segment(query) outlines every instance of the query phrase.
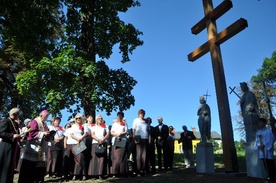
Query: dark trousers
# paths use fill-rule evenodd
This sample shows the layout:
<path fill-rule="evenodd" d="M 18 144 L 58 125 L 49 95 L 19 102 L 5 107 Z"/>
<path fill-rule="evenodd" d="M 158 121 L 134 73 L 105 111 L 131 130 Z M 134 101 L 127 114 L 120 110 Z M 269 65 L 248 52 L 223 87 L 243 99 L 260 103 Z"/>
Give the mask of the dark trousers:
<path fill-rule="evenodd" d="M 163 147 L 166 147 L 166 145 L 164 142 L 163 146 L 158 146 L 160 145 L 156 144 L 157 148 L 158 160 L 158 169 L 161 170 L 162 168 L 162 157 L 163 155 L 163 160 L 164 168 L 167 169 L 168 167 L 167 157 L 166 157 L 168 153 L 167 154 L 167 149 Z"/>
<path fill-rule="evenodd" d="M 262 159 L 262 160 L 264 164 L 264 166 L 266 170 L 268 176 L 267 176 L 269 180 L 274 181 L 276 180 L 275 169 L 275 163 L 273 159 Z"/>
<path fill-rule="evenodd" d="M 67 149 L 64 150 L 63 163 L 62 168 L 63 166 L 62 171 L 62 176 L 63 174 L 66 178 L 70 173 L 73 173 L 75 164 L 74 161 L 74 155 L 72 153 L 71 148 L 72 150 L 72 145 L 67 145 Z"/>
<path fill-rule="evenodd" d="M 63 162 L 63 150 L 53 150 L 55 151 L 51 151 L 52 157 L 51 171 L 53 175 L 54 174 L 61 175 L 61 171 Z"/>
<path fill-rule="evenodd" d="M 151 167 L 151 171 L 154 173 L 156 171 L 155 164 L 155 144 L 153 143 L 149 145 L 148 154 L 148 166 L 147 170 L 148 172 L 150 167 Z"/>
<path fill-rule="evenodd" d="M 165 161 L 167 162 L 167 166 L 170 168 L 174 167 L 173 166 L 174 154 L 174 144 L 170 144 L 172 145 L 167 145 L 166 149 L 167 151 L 167 155 Z"/>
<path fill-rule="evenodd" d="M 33 161 L 31 161 L 23 159 L 20 172 L 19 175 L 18 183 L 44 183 L 44 177 L 46 173 L 46 167 L 35 167 L 37 166 L 37 162 Z"/>

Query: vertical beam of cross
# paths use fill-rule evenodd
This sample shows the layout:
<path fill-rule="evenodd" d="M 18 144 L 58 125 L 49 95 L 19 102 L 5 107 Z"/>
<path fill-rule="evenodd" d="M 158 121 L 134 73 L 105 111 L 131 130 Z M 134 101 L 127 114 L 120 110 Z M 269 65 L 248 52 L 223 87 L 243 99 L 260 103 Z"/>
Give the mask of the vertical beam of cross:
<path fill-rule="evenodd" d="M 220 124 L 222 133 L 223 147 L 224 156 L 225 170 L 227 172 L 238 172 L 238 164 L 236 150 L 234 144 L 233 131 L 231 119 L 230 110 L 227 92 L 225 77 L 220 46 L 221 45 L 211 44 L 210 47 L 210 51 L 215 82 L 216 91 L 217 99 L 219 114 Z M 207 23 L 208 39 L 211 39 L 217 35 L 217 30 L 216 21 L 212 20 Z M 203 0 L 204 11 L 205 15 L 206 15 L 213 10 L 212 0 Z"/>

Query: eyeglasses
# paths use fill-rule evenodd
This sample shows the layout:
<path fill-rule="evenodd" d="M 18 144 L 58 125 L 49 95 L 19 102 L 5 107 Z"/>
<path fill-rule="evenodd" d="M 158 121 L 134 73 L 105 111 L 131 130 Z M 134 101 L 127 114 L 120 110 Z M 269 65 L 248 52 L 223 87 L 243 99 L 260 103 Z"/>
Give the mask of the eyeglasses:
<path fill-rule="evenodd" d="M 77 119 L 83 119 L 81 117 L 79 117 L 75 119 L 79 120 Z"/>

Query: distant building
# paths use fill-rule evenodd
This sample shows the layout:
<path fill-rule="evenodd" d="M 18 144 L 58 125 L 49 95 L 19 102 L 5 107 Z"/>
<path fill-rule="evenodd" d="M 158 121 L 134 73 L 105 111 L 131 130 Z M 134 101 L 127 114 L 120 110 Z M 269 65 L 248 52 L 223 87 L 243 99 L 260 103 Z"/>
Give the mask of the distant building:
<path fill-rule="evenodd" d="M 179 138 L 180 140 L 180 134 L 183 132 L 175 132 L 175 148 L 174 153 L 183 153 L 182 147 L 182 143 L 178 143 Z M 197 144 L 200 142 L 200 132 L 198 132 L 197 133 L 196 128 L 192 128 L 192 132 L 193 130 L 195 137 L 196 135 L 196 139 L 192 141 L 193 145 L 193 152 L 195 152 Z M 211 138 L 221 146 L 222 142 L 221 135 L 215 131 L 212 131 L 211 134 Z"/>

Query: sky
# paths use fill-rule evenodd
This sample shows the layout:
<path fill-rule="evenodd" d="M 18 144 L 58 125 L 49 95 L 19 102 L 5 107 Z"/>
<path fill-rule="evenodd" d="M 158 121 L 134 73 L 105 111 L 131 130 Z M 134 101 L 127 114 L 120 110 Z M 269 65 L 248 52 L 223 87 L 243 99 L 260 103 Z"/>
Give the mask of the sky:
<path fill-rule="evenodd" d="M 117 48 L 114 48 L 112 57 L 105 62 L 111 67 L 115 69 L 122 68 L 138 82 L 132 92 L 135 98 L 135 105 L 128 110 L 124 112 L 129 127 L 131 127 L 139 109 L 144 109 L 146 112 L 146 117 L 151 117 L 153 126 L 158 125 L 157 118 L 162 116 L 164 124 L 171 125 L 178 131 L 182 131 L 182 125 L 186 125 L 190 129 L 195 126 L 198 132 L 197 115 L 197 110 L 200 104 L 199 97 L 208 93 L 207 103 L 211 109 L 212 124 L 211 131 L 215 131 L 221 133 L 214 79 L 210 53 L 208 53 L 193 62 L 188 61 L 187 55 L 207 41 L 208 38 L 206 29 L 197 35 L 191 34 L 191 28 L 204 17 L 202 0 L 140 0 L 141 6 L 132 8 L 124 14 L 120 14 L 121 19 L 127 23 L 131 23 L 144 34 L 139 38 L 144 41 L 143 46 L 137 47 L 130 57 L 131 61 L 123 64 L 120 62 L 121 56 Z M 265 58 L 271 58 L 273 51 L 276 51 L 276 0 L 232 0 L 233 7 L 216 21 L 218 30 L 220 32 L 240 18 L 245 18 L 248 22 L 248 27 L 225 42 L 220 46 L 221 50 L 230 109 L 230 113 L 232 117 L 238 115 L 238 111 L 240 107 L 238 103 L 239 98 L 234 94 L 230 94 L 229 87 L 239 87 L 239 82 L 249 82 L 252 76 L 257 74 L 257 70 L 260 69 Z M 117 112 L 113 112 L 109 117 L 102 111 L 95 114 L 101 114 L 108 125 L 112 124 Z M 241 138 L 238 131 L 236 121 L 232 119 L 232 123 L 234 140 L 240 140 Z M 64 112 L 63 117 L 62 124 L 66 124 L 66 120 L 70 114 Z M 223 0 L 213 0 L 214 7 L 218 6 Z"/>

